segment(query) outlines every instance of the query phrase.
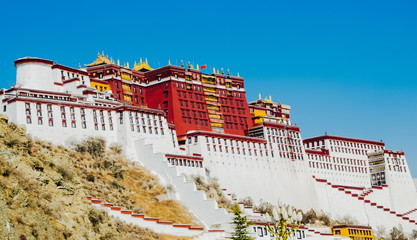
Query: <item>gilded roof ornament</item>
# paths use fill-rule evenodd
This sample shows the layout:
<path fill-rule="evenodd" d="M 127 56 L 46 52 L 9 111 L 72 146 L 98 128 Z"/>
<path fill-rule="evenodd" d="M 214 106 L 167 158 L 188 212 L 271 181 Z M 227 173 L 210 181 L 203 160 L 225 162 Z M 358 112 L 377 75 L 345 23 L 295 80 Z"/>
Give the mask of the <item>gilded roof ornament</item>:
<path fill-rule="evenodd" d="M 219 74 L 219 70 L 217 70 L 217 74 Z"/>
<path fill-rule="evenodd" d="M 181 67 L 184 67 L 184 64 L 182 59 L 181 62 Z"/>
<path fill-rule="evenodd" d="M 273 103 L 271 99 L 271 96 L 269 96 L 269 99 L 266 97 L 265 96 L 264 103 L 271 104 Z"/>
<path fill-rule="evenodd" d="M 222 67 L 221 70 L 221 74 L 224 75 L 224 71 Z"/>
<path fill-rule="evenodd" d="M 198 71 L 199 69 L 199 65 L 197 63 L 196 68 Z"/>
<path fill-rule="evenodd" d="M 237 73 L 237 77 L 240 77 L 239 72 Z"/>
<path fill-rule="evenodd" d="M 217 73 L 215 72 L 215 68 L 213 66 L 213 74 Z"/>
<path fill-rule="evenodd" d="M 169 65 L 170 67 L 171 63 L 169 59 L 168 65 Z"/>
<path fill-rule="evenodd" d="M 141 72 L 148 71 L 154 70 L 149 66 L 148 61 L 146 57 L 145 62 L 142 61 L 142 58 L 140 58 L 139 64 L 136 64 L 136 61 L 133 69 L 133 70 L 138 71 L 143 71 Z"/>
<path fill-rule="evenodd" d="M 261 100 L 261 93 L 259 93 L 259 100 Z"/>
<path fill-rule="evenodd" d="M 84 64 L 86 67 L 90 67 L 104 64 L 111 64 L 113 63 L 109 60 L 108 56 L 104 56 L 104 51 L 101 56 L 99 52 L 97 58 L 94 62 L 90 64 Z"/>

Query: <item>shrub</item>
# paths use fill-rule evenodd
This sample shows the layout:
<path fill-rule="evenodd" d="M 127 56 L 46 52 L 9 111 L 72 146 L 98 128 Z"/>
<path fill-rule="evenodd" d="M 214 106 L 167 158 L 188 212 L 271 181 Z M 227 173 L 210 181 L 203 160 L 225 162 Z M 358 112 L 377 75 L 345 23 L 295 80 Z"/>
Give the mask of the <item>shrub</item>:
<path fill-rule="evenodd" d="M 318 219 L 316 211 L 313 209 L 311 209 L 303 214 L 302 223 L 305 224 L 314 224 L 317 219 Z"/>
<path fill-rule="evenodd" d="M 209 183 L 205 183 L 202 177 L 200 176 L 195 176 L 193 179 L 195 184 L 197 188 L 197 190 L 203 190 L 207 196 L 208 198 L 212 198 L 216 200 L 217 203 L 219 208 L 230 208 L 233 206 L 231 202 L 225 197 L 221 189 L 220 190 L 220 186 L 215 178 L 211 178 L 209 179 Z"/>
<path fill-rule="evenodd" d="M 21 134 L 17 132 L 11 131 L 13 132 L 9 132 L 3 139 L 5 145 L 11 148 L 11 147 L 15 147 L 19 148 L 23 147 L 27 147 L 27 143 L 28 141 L 25 137 L 21 136 Z"/>
<path fill-rule="evenodd" d="M 247 197 L 239 201 L 241 202 L 246 206 L 254 206 L 254 202 L 252 198 L 251 197 Z"/>
<path fill-rule="evenodd" d="M 254 209 L 262 213 L 263 214 L 268 213 L 271 217 L 272 215 L 273 205 L 268 202 L 262 201 L 262 200 L 261 198 L 259 205 L 255 206 Z"/>
<path fill-rule="evenodd" d="M 352 225 L 356 222 L 355 221 L 351 216 L 348 215 L 344 216 L 341 220 L 340 218 L 337 222 L 340 224 L 343 224 Z"/>
<path fill-rule="evenodd" d="M 401 225 L 398 226 L 400 227 L 393 227 L 390 232 L 390 234 L 391 240 L 407 240 L 407 238 L 405 236 Z"/>
<path fill-rule="evenodd" d="M 94 226 L 92 227 L 97 227 L 99 224 L 103 222 L 103 213 L 96 209 L 93 208 L 92 207 L 88 213 L 88 218 L 92 224 Z"/>
<path fill-rule="evenodd" d="M 123 152 L 123 146 L 119 145 L 121 144 L 112 143 L 109 147 L 109 149 L 114 151 L 115 153 L 120 154 Z"/>
<path fill-rule="evenodd" d="M 318 221 L 322 223 L 323 225 L 327 226 L 331 226 L 337 224 L 337 222 L 333 220 L 326 214 L 323 211 L 317 212 L 313 209 L 310 209 L 310 210 L 304 213 L 303 212 L 303 217 L 301 223 L 306 224 L 314 224 Z"/>
<path fill-rule="evenodd" d="M 411 232 L 409 237 L 411 238 L 409 239 L 417 239 L 417 230 L 413 229 L 415 230 L 411 230 L 413 231 Z"/>
<path fill-rule="evenodd" d="M 58 163 L 57 166 L 57 172 L 61 174 L 64 179 L 71 181 L 75 176 L 76 175 L 72 168 L 73 167 L 68 164 L 62 163 Z"/>
<path fill-rule="evenodd" d="M 90 182 L 94 182 L 95 180 L 95 178 L 93 174 L 88 174 L 86 178 L 86 180 Z"/>
<path fill-rule="evenodd" d="M 90 137 L 79 144 L 75 144 L 75 151 L 83 153 L 87 152 L 94 158 L 96 158 L 103 157 L 105 153 L 105 146 L 106 144 L 105 140 L 101 138 Z"/>
<path fill-rule="evenodd" d="M 115 180 L 114 179 L 111 183 L 111 185 L 117 189 L 124 189 L 123 185 L 122 184 L 121 185 L 119 181 Z"/>
<path fill-rule="evenodd" d="M 136 206 L 132 209 L 133 213 L 140 214 L 145 212 L 143 208 L 144 207 L 138 206 Z"/>

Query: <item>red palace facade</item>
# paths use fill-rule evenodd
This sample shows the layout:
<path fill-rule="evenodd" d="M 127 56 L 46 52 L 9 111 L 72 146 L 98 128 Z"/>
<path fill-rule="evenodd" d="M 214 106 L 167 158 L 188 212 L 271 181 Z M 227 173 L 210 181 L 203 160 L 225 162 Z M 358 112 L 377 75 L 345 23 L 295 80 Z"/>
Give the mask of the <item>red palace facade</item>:
<path fill-rule="evenodd" d="M 244 135 L 253 126 L 251 114 L 246 99 L 246 92 L 244 88 L 244 79 L 238 76 L 232 76 L 219 73 L 206 74 L 190 65 L 188 67 L 168 65 L 157 69 L 152 69 L 147 62 L 141 62 L 130 69 L 128 65 L 122 66 L 113 62 L 103 55 L 99 55 L 94 63 L 87 65 L 87 70 L 91 85 L 100 91 L 111 90 L 115 98 L 136 106 L 145 106 L 151 108 L 163 110 L 166 114 L 168 122 L 175 124 L 178 140 L 182 140 L 187 132 L 191 130 L 198 130 L 238 135 Z"/>

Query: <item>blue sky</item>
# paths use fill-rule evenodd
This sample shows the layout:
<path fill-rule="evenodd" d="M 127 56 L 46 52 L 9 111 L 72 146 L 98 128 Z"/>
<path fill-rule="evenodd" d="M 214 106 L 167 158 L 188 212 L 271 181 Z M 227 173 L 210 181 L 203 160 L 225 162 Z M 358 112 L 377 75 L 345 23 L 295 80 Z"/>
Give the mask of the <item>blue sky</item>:
<path fill-rule="evenodd" d="M 0 40 L 1 87 L 8 87 L 15 82 L 14 60 L 20 57 L 33 56 L 56 60 L 62 64 L 76 67 L 93 61 L 99 50 L 119 61 L 132 63 L 140 58 L 148 58 L 150 65 L 154 67 L 166 65 L 169 59 L 174 65 L 182 60 L 196 64 L 226 69 L 245 78 L 248 101 L 256 99 L 259 93 L 292 106 L 292 120 L 301 126 L 303 138 L 319 135 L 327 131 L 328 134 L 384 141 L 389 149 L 405 151 L 413 176 L 417 177 L 417 1 L 238 1 L 234 2 L 214 1 L 183 1 L 171 2 L 157 1 L 135 2 L 101 1 L 27 1 L 6 1 L 0 10 L 0 25 L 2 33 Z"/>

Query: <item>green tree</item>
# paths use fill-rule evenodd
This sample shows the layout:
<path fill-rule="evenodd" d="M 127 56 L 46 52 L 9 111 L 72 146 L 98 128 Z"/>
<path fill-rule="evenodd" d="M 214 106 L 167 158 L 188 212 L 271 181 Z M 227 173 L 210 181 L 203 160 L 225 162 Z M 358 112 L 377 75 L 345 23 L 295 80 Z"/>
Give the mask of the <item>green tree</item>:
<path fill-rule="evenodd" d="M 235 204 L 232 208 L 232 212 L 233 212 L 235 217 L 234 217 L 233 221 L 234 227 L 234 231 L 229 238 L 229 239 L 240 240 L 253 240 L 254 238 L 249 235 L 248 226 L 250 225 L 247 220 L 247 216 L 241 216 L 242 212 L 239 207 L 239 206 L 236 202 Z"/>

